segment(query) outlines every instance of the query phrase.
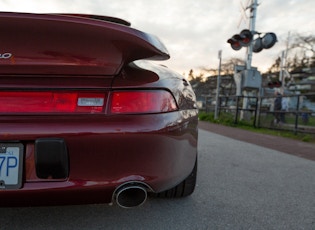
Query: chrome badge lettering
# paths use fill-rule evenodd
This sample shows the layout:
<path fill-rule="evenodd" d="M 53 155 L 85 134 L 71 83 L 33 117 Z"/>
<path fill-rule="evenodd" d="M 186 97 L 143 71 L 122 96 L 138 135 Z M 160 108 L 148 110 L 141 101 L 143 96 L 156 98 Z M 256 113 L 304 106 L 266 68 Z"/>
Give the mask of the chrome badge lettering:
<path fill-rule="evenodd" d="M 8 59 L 12 57 L 12 54 L 10 53 L 2 53 L 4 54 L 0 54 L 0 58 L 3 59 Z"/>

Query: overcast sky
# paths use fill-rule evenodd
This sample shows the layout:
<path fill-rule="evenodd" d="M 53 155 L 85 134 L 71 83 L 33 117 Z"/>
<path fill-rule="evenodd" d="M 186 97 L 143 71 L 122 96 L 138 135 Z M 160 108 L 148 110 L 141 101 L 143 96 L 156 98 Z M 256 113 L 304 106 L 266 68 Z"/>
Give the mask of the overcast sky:
<path fill-rule="evenodd" d="M 249 0 L 161 0 L 156 1 L 146 0 L 44 0 L 29 0 L 25 1 L 17 0 L 0 0 L 0 11 L 6 11 L 48 13 L 82 13 L 104 15 L 122 18 L 130 22 L 134 28 L 156 35 L 164 42 L 171 55 L 171 59 L 163 63 L 180 73 L 188 73 L 190 69 L 194 69 L 197 73 L 199 68 L 218 68 L 218 51 L 222 50 L 223 61 L 233 57 L 245 58 L 245 48 L 234 52 L 226 41 L 233 35 L 248 27 L 244 22 L 238 27 L 241 16 L 241 1 L 245 7 Z M 256 31 L 261 32 L 275 32 L 278 38 L 278 43 L 272 48 L 253 55 L 252 65 L 263 71 L 267 69 L 281 53 L 285 46 L 288 34 L 298 33 L 302 35 L 315 35 L 315 18 L 314 14 L 315 0 L 258 0 L 259 5 L 257 10 Z"/>

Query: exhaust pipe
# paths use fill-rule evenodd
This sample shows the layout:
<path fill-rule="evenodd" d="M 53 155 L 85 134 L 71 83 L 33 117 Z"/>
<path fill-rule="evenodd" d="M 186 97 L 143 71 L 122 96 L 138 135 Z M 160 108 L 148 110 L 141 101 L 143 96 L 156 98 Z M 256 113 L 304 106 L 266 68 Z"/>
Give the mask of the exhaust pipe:
<path fill-rule="evenodd" d="M 147 190 L 145 186 L 133 183 L 129 183 L 121 186 L 117 188 L 114 194 L 114 199 L 115 197 L 116 202 L 120 207 L 127 208 L 131 208 L 136 207 L 141 205 L 146 202 L 147 196 Z"/>

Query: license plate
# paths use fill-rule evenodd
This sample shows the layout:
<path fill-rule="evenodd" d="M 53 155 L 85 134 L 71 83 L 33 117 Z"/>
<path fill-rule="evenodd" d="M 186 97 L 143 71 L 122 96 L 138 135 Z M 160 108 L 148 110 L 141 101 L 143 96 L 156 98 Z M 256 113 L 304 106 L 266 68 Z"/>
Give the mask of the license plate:
<path fill-rule="evenodd" d="M 23 157 L 23 145 L 18 143 L 0 143 L 0 189 L 17 189 L 21 188 L 22 183 Z"/>

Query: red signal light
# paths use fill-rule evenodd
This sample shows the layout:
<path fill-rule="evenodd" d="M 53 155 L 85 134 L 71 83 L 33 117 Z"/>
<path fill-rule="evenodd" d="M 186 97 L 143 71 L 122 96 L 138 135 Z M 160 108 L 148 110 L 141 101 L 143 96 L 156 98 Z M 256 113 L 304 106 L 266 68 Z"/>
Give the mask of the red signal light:
<path fill-rule="evenodd" d="M 244 46 L 249 46 L 252 40 L 253 36 L 251 32 L 249 30 L 245 29 L 246 30 L 242 30 L 239 36 L 240 36 L 240 41 L 243 47 Z"/>
<path fill-rule="evenodd" d="M 227 40 L 228 44 L 229 42 L 233 50 L 239 50 L 243 47 L 245 47 L 249 46 L 252 40 L 253 36 L 250 30 L 244 29 L 246 30 L 242 30 L 240 34 L 237 34 L 235 35 L 231 38 Z"/>
<path fill-rule="evenodd" d="M 239 36 L 238 35 L 234 35 L 233 37 L 227 40 L 228 44 L 229 42 L 233 50 L 240 50 L 242 47 L 241 43 L 237 40 L 235 36 Z"/>
<path fill-rule="evenodd" d="M 282 82 L 278 80 L 274 81 L 268 82 L 268 87 L 271 88 L 278 88 L 282 86 Z"/>

